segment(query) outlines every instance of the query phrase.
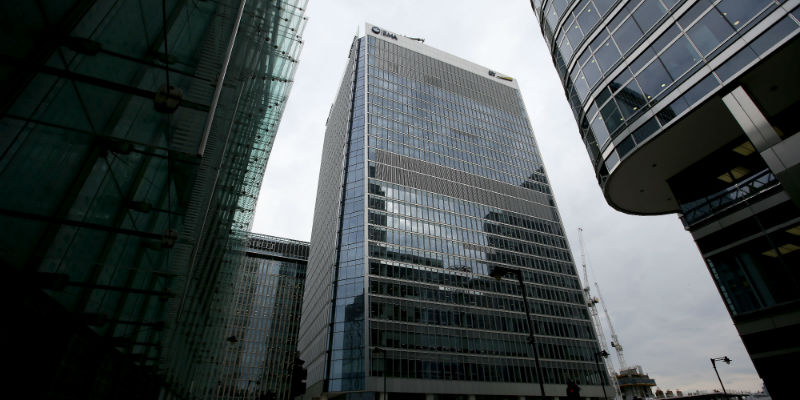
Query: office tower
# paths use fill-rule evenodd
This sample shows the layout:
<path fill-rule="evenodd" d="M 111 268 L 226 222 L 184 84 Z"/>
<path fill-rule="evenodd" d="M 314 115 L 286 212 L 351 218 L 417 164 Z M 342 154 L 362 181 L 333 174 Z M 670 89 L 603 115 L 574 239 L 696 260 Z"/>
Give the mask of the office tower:
<path fill-rule="evenodd" d="M 191 397 L 198 384 L 193 382 L 197 368 L 212 365 L 210 350 L 225 343 L 222 329 L 217 327 L 219 304 L 225 304 L 231 277 L 226 266 L 235 265 L 235 255 L 228 254 L 241 239 L 231 233 L 249 227 L 262 174 L 291 83 L 301 44 L 305 1 L 98 1 L 44 1 L 0 4 L 4 33 L 0 73 L 4 94 L 0 103 L 0 228 L 0 261 L 9 286 L 7 304 L 17 304 L 7 316 L 20 330 L 7 363 L 25 379 L 16 383 L 33 398 L 100 398 Z"/>
<path fill-rule="evenodd" d="M 231 296 L 230 311 L 225 313 L 226 345 L 219 347 L 219 359 L 222 365 L 221 375 L 207 380 L 210 389 L 215 395 L 208 398 L 226 399 L 245 398 L 283 400 L 291 399 L 292 370 L 295 360 L 309 243 L 250 233 L 248 237 L 245 256 L 236 269 L 234 283 L 235 296 Z"/>
<path fill-rule="evenodd" d="M 402 399 L 467 398 L 484 395 L 533 396 L 545 391 L 546 396 L 565 396 L 568 382 L 580 384 L 582 396 L 600 396 L 609 379 L 595 361 L 599 348 L 559 216 L 515 79 L 433 48 L 413 39 L 367 24 L 365 36 L 354 38 L 340 89 L 329 113 L 322 159 L 298 346 L 308 371 L 306 398 L 329 398 L 345 394 L 347 398 L 383 398 L 384 391 Z M 499 281 L 487 275 L 504 268 L 521 273 L 533 316 L 536 346 L 531 346 L 520 284 L 510 276 Z"/>
<path fill-rule="evenodd" d="M 692 234 L 756 368 L 773 398 L 791 398 L 789 366 L 800 356 L 796 342 L 800 334 L 800 238 L 800 168 L 800 135 L 797 114 L 800 110 L 797 60 L 800 49 L 797 1 L 685 1 L 669 0 L 623 1 L 591 0 L 572 1 L 531 1 L 540 23 L 608 204 L 626 213 L 646 215 L 678 213 L 687 230 Z"/>

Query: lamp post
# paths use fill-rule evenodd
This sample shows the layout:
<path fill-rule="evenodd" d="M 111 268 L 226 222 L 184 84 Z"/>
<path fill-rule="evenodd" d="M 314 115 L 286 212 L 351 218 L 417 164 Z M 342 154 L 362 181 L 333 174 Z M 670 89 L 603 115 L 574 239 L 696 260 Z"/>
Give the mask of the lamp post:
<path fill-rule="evenodd" d="M 388 397 L 386 389 L 386 369 L 387 371 L 386 364 L 386 350 L 380 347 L 373 347 L 373 354 L 382 354 L 383 366 L 382 374 L 383 376 L 383 400 L 388 400 Z"/>
<path fill-rule="evenodd" d="M 712 358 L 710 360 L 723 390 L 723 394 L 727 395 L 727 393 L 721 380 L 720 376 L 716 367 L 716 361 L 722 361 L 726 363 L 726 364 L 730 364 L 731 363 L 731 359 L 726 356 L 722 357 Z"/>
<path fill-rule="evenodd" d="M 600 357 L 607 358 L 609 354 L 606 350 L 602 350 L 601 351 L 595 352 L 595 356 L 597 363 L 597 367 L 600 380 L 600 384 L 602 388 L 604 397 L 602 398 L 607 399 L 607 396 L 604 383 L 602 381 L 602 376 L 603 376 L 601 367 L 600 366 Z"/>
<path fill-rule="evenodd" d="M 540 388 L 541 396 L 545 398 L 545 392 L 543 384 L 543 378 L 539 361 L 538 350 L 534 333 L 535 327 L 532 320 L 522 273 L 521 269 L 513 269 L 499 266 L 495 266 L 490 272 L 489 275 L 497 280 L 508 274 L 513 274 L 517 279 L 522 293 L 529 331 L 529 335 L 528 342 L 532 345 L 534 352 L 534 357 L 539 384 Z"/>

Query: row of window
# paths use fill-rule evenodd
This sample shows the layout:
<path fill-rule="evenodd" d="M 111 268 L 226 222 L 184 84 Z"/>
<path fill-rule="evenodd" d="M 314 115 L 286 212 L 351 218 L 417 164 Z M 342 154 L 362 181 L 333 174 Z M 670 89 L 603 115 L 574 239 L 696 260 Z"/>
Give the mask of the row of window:
<path fill-rule="evenodd" d="M 486 278 L 486 274 L 473 274 L 468 271 L 456 269 L 432 269 L 407 265 L 401 262 L 389 262 L 377 259 L 370 259 L 370 275 L 406 280 L 421 284 L 435 284 L 453 291 L 452 295 L 444 294 L 436 295 L 446 298 L 453 296 L 463 298 L 458 293 L 482 296 L 487 292 L 516 296 L 521 296 L 520 288 L 517 281 L 509 280 L 496 280 Z M 581 290 L 569 290 L 568 285 L 575 285 L 566 281 L 559 281 L 558 276 L 522 268 L 524 278 L 526 283 L 534 283 L 526 286 L 528 295 L 533 298 L 572 304 L 585 304 Z M 497 303 L 493 300 L 484 300 L 476 299 L 477 303 L 486 304 L 486 308 L 499 307 L 506 309 L 513 309 L 505 303 Z"/>
<path fill-rule="evenodd" d="M 482 292 L 490 292 L 520 296 L 520 287 L 510 281 L 490 279 L 486 278 L 486 273 L 479 276 L 475 275 L 469 271 L 412 265 L 399 262 L 389 262 L 373 259 L 369 263 L 369 271 L 371 275 L 405 280 L 420 283 L 443 285 L 465 292 L 476 290 Z M 581 290 L 581 285 L 577 277 L 529 269 L 522 269 L 524 282 L 543 285 L 552 289 L 559 288 Z M 538 298 L 560 301 L 564 297 L 543 295 Z"/>
<path fill-rule="evenodd" d="M 424 379 L 502 382 L 533 383 L 538 381 L 536 370 L 533 360 L 510 358 L 505 359 L 495 358 L 483 358 L 475 359 L 461 355 L 455 355 L 451 358 L 423 359 L 413 352 L 392 350 L 384 360 L 384 355 L 373 355 L 371 359 L 371 375 L 408 378 Z M 570 381 L 582 385 L 593 385 L 608 384 L 605 373 L 600 374 L 594 364 L 543 361 L 540 367 L 544 382 L 550 384 L 565 384 Z"/>
<path fill-rule="evenodd" d="M 396 109 L 407 111 L 412 107 L 425 112 L 425 118 L 442 124 L 442 119 L 461 123 L 467 132 L 484 136 L 488 139 L 497 140 L 502 140 L 507 136 L 506 144 L 513 145 L 524 150 L 526 147 L 513 142 L 519 142 L 516 137 L 525 136 L 530 130 L 527 125 L 519 124 L 512 124 L 500 118 L 496 109 L 491 113 L 484 113 L 468 108 L 464 108 L 448 101 L 426 93 L 425 88 L 430 88 L 430 85 L 423 84 L 380 69 L 376 67 L 370 67 L 370 72 L 376 75 L 370 75 L 368 83 L 370 87 L 379 88 L 401 96 L 409 101 L 394 104 Z M 521 142 L 531 145 L 533 141 L 528 137 L 524 137 Z M 484 135 L 485 131 L 492 135 Z"/>
<path fill-rule="evenodd" d="M 506 236 L 521 238 L 529 238 L 537 242 L 566 249 L 567 245 L 561 225 L 557 222 L 531 216 L 527 216 L 467 201 L 390 183 L 386 183 L 375 179 L 370 179 L 368 188 L 370 194 L 385 197 L 395 204 L 397 211 L 392 211 L 405 216 L 444 223 L 467 229 L 483 230 L 488 221 L 492 221 L 502 225 Z M 510 229 L 528 230 L 532 232 L 514 231 Z"/>
<path fill-rule="evenodd" d="M 508 310 L 516 312 L 525 312 L 524 305 L 520 298 L 501 296 L 489 296 L 487 292 L 470 289 L 459 289 L 441 286 L 428 286 L 405 282 L 396 282 L 370 279 L 370 293 L 379 295 L 442 303 L 447 303 L 461 306 L 465 305 L 497 310 Z M 531 312 L 535 314 L 577 319 L 588 319 L 587 307 L 541 301 L 535 301 L 532 308 Z M 534 285 L 529 287 L 531 299 L 557 298 L 561 296 L 559 290 Z"/>
<path fill-rule="evenodd" d="M 383 320 L 423 324 L 436 326 L 455 327 L 527 334 L 528 332 L 527 320 L 524 313 L 516 314 L 470 308 L 452 308 L 439 305 L 406 300 L 394 300 L 371 296 L 370 307 L 370 319 L 375 320 Z M 533 321 L 535 333 L 539 335 L 590 340 L 595 338 L 593 328 L 590 321 L 580 321 L 549 317 L 537 316 Z"/>
<path fill-rule="evenodd" d="M 402 230 L 404 232 L 389 232 L 389 235 L 408 233 L 415 233 L 434 236 L 431 240 L 454 240 L 488 248 L 474 247 L 490 254 L 498 249 L 505 249 L 565 260 L 571 260 L 566 242 L 563 238 L 515 226 L 502 225 L 487 218 L 480 219 L 443 211 L 434 207 L 425 207 L 369 195 L 368 206 L 371 210 L 367 220 L 373 224 L 385 227 Z M 413 241 L 428 242 L 429 238 L 415 237 Z M 386 229 L 378 228 L 384 231 L 383 237 L 385 242 Z M 436 248 L 443 248 L 438 241 Z M 378 240 L 377 236 L 369 239 Z M 477 258 L 486 259 L 485 255 Z"/>
<path fill-rule="evenodd" d="M 371 343 L 384 348 L 409 350 L 447 352 L 456 353 L 514 357 L 531 357 L 532 351 L 527 335 L 519 334 L 514 335 L 505 333 L 447 329 L 374 321 L 370 323 Z M 537 337 L 537 350 L 541 359 L 580 361 L 595 362 L 594 354 L 598 347 L 595 341 L 571 340 L 557 338 Z"/>
<path fill-rule="evenodd" d="M 487 115 L 495 115 L 507 121 L 509 130 L 515 130 L 515 126 L 524 128 L 519 131 L 530 130 L 530 125 L 520 106 L 520 98 L 516 90 L 498 82 L 462 69 L 455 66 L 420 54 L 392 43 L 369 37 L 369 65 L 380 68 L 379 73 L 397 72 L 411 79 L 411 86 L 416 89 L 415 84 L 421 88 L 451 104 L 457 104 L 459 109 L 475 109 Z M 400 71 L 399 64 L 404 66 Z M 419 85 L 422 81 L 427 85 Z M 386 75 L 384 79 L 391 79 Z"/>
<path fill-rule="evenodd" d="M 484 131 L 474 128 L 467 132 L 449 120 L 432 116 L 427 116 L 428 112 L 414 107 L 405 107 L 393 100 L 386 98 L 383 89 L 371 88 L 374 92 L 370 99 L 369 113 L 383 118 L 389 121 L 382 127 L 390 128 L 399 134 L 398 139 L 391 139 L 397 142 L 416 140 L 420 143 L 409 143 L 415 147 L 430 147 L 422 145 L 422 140 L 426 141 L 479 155 L 483 158 L 493 159 L 522 168 L 527 164 L 542 165 L 532 145 L 524 146 L 513 138 L 505 139 L 498 135 L 486 135 Z M 437 119 L 436 123 L 427 121 Z M 509 174 L 515 172 L 505 169 Z M 507 145 L 513 141 L 516 145 Z M 380 137 L 387 138 L 385 133 Z M 536 169 L 529 166 L 529 170 Z"/>
<path fill-rule="evenodd" d="M 588 146 L 602 148 L 617 131 L 637 118 L 700 64 L 719 53 L 721 44 L 725 42 L 736 32 L 747 26 L 753 25 L 750 21 L 765 10 L 777 6 L 773 0 L 760 0 L 755 4 L 726 0 L 713 6 L 707 1 L 700 1 L 679 18 L 678 23 L 670 27 L 608 85 L 598 92 L 581 123 L 581 127 Z M 593 68 L 575 69 L 568 89 L 576 114 L 580 114 L 583 102 L 590 90 L 606 70 L 598 71 Z M 619 61 L 626 50 L 619 51 L 616 46 L 605 46 L 614 50 L 602 59 L 593 58 L 595 63 L 601 62 L 610 67 Z M 628 20 L 616 17 L 606 29 L 622 29 Z M 585 66 L 595 65 L 582 55 L 578 64 Z M 591 149 L 590 153 L 595 155 L 600 151 Z M 618 21 L 622 24 L 617 28 L 614 21 Z M 597 37 L 606 40 L 606 34 Z"/>

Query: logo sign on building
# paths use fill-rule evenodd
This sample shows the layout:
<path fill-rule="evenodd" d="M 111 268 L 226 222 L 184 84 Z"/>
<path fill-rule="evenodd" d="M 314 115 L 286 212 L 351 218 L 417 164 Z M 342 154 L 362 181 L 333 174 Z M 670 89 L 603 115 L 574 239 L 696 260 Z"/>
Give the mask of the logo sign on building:
<path fill-rule="evenodd" d="M 393 33 L 380 29 L 379 27 L 373 26 L 371 29 L 374 34 L 383 36 L 388 37 L 392 39 L 397 40 L 397 36 Z"/>
<path fill-rule="evenodd" d="M 498 74 L 495 71 L 489 70 L 487 75 L 508 81 L 513 81 L 513 78 L 504 75 Z"/>

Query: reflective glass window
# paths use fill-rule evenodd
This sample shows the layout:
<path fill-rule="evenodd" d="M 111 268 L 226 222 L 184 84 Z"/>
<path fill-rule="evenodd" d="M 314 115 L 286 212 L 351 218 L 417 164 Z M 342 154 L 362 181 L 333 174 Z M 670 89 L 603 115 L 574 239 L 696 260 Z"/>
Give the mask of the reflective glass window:
<path fill-rule="evenodd" d="M 577 19 L 584 31 L 587 31 L 594 26 L 599 19 L 598 13 L 591 2 L 588 3 L 584 9 L 580 11 L 577 15 Z"/>
<path fill-rule="evenodd" d="M 614 0 L 593 0 L 596 10 L 597 11 L 599 15 L 603 15 L 609 10 L 611 6 L 614 2 Z"/>
<path fill-rule="evenodd" d="M 750 47 L 758 54 L 763 54 L 782 39 L 790 36 L 790 33 L 797 29 L 798 26 L 796 22 L 787 16 L 782 19 L 781 21 L 774 25 L 772 27 L 751 43 Z"/>
<path fill-rule="evenodd" d="M 573 53 L 573 49 L 568 38 L 564 38 L 564 39 L 559 46 L 559 50 L 561 53 L 562 58 L 567 60 L 570 59 Z"/>
<path fill-rule="evenodd" d="M 601 45 L 595 53 L 595 57 L 602 71 L 607 72 L 610 67 L 619 59 L 620 55 L 619 51 L 616 46 L 613 42 L 613 40 L 608 40 Z"/>
<path fill-rule="evenodd" d="M 587 83 L 591 87 L 599 80 L 602 75 L 601 71 L 598 66 L 596 61 L 593 59 L 587 63 L 583 68 L 583 72 L 586 78 Z"/>
<path fill-rule="evenodd" d="M 621 110 L 622 116 L 627 119 L 628 118 L 640 110 L 647 102 L 640 88 L 635 80 L 631 80 L 626 86 L 615 95 L 615 98 Z"/>
<path fill-rule="evenodd" d="M 715 48 L 734 32 L 730 25 L 715 8 L 708 13 L 696 24 L 687 32 L 689 36 L 703 55 L 708 55 Z"/>
<path fill-rule="evenodd" d="M 672 77 L 676 79 L 694 65 L 700 60 L 700 56 L 693 46 L 685 36 L 681 36 L 678 40 L 673 43 L 660 57 L 665 67 Z"/>
<path fill-rule="evenodd" d="M 584 35 L 580 27 L 577 23 L 574 23 L 575 20 L 574 17 L 570 17 L 569 21 L 565 24 L 566 28 L 566 34 L 569 39 L 571 43 L 580 43 Z"/>
<path fill-rule="evenodd" d="M 623 53 L 627 52 L 633 45 L 637 41 L 641 38 L 642 32 L 636 23 L 631 18 L 622 23 L 613 35 L 616 42 Z"/>
<path fill-rule="evenodd" d="M 681 29 L 674 25 L 672 25 L 661 35 L 654 41 L 650 47 L 654 52 L 658 53 L 663 49 L 677 36 L 681 33 Z"/>
<path fill-rule="evenodd" d="M 660 60 L 656 59 L 649 65 L 640 72 L 637 76 L 637 80 L 645 95 L 648 100 L 654 97 L 662 91 L 666 86 L 672 82 L 670 77 Z"/>
<path fill-rule="evenodd" d="M 644 124 L 638 128 L 631 134 L 634 138 L 637 143 L 641 143 L 661 127 L 653 117 Z"/>
<path fill-rule="evenodd" d="M 632 76 L 631 72 L 626 67 L 621 73 L 616 76 L 610 84 L 609 86 L 615 93 L 619 89 L 623 87 L 626 83 Z"/>
<path fill-rule="evenodd" d="M 607 30 L 603 30 L 598 33 L 598 34 L 592 41 L 590 45 L 590 48 L 594 51 L 598 49 L 609 35 L 608 31 Z"/>
<path fill-rule="evenodd" d="M 597 142 L 599 147 L 602 147 L 609 138 L 609 134 L 607 129 L 603 121 L 602 115 L 598 115 L 595 119 L 591 124 L 591 129 L 594 137 Z"/>
<path fill-rule="evenodd" d="M 589 86 L 580 70 L 576 68 L 573 72 L 571 79 L 581 101 L 585 99 L 589 91 Z"/>
<path fill-rule="evenodd" d="M 721 80 L 724 82 L 738 72 L 757 57 L 756 53 L 749 47 L 745 47 L 724 63 L 718 67 L 715 71 Z"/>
<path fill-rule="evenodd" d="M 688 27 L 707 9 L 712 6 L 711 0 L 700 0 L 694 5 L 678 19 L 678 24 L 684 28 Z"/>
<path fill-rule="evenodd" d="M 622 116 L 616 104 L 613 99 L 606 104 L 602 109 L 600 113 L 609 132 L 613 132 L 622 124 L 623 120 Z"/>
<path fill-rule="evenodd" d="M 746 1 L 736 0 L 722 0 L 716 7 L 731 24 L 737 29 L 756 15 L 766 6 L 772 2 L 772 0 L 750 0 Z"/>
<path fill-rule="evenodd" d="M 643 31 L 647 31 L 664 15 L 666 11 L 659 1 L 653 0 L 644 0 L 640 7 L 633 12 L 633 16 Z"/>
<path fill-rule="evenodd" d="M 641 53 L 637 59 L 632 62 L 630 66 L 631 71 L 635 74 L 639 72 L 655 55 L 652 49 L 648 48 Z"/>
<path fill-rule="evenodd" d="M 611 95 L 610 91 L 608 87 L 604 87 L 601 91 L 597 93 L 596 97 L 595 102 L 598 105 L 602 105 Z"/>

